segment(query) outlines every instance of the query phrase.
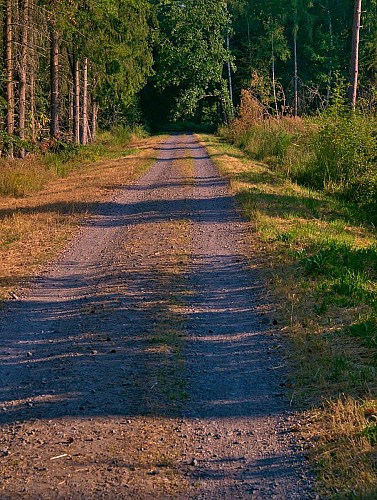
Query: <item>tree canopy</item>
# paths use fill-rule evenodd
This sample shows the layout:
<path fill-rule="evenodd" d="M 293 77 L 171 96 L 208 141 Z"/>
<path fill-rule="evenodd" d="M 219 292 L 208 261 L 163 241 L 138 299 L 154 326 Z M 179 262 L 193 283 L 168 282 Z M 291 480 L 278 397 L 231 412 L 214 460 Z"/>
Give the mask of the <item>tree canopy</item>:
<path fill-rule="evenodd" d="M 155 80 L 157 88 L 163 91 L 167 89 L 174 95 L 175 102 L 174 117 L 188 118 L 194 115 L 201 100 L 210 97 L 217 97 L 224 103 L 228 100 L 229 96 L 224 85 L 224 80 L 223 76 L 224 66 L 231 58 L 224 42 L 226 33 L 230 26 L 230 16 L 228 15 L 226 2 L 217 0 L 188 0 L 184 2 L 161 2 L 158 6 L 158 16 L 160 29 L 156 61 L 156 76 Z"/>

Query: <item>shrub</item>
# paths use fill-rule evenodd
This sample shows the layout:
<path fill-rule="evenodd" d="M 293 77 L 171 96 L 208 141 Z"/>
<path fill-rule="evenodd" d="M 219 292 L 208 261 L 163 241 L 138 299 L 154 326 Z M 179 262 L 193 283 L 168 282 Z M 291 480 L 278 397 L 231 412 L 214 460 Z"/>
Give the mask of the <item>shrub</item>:
<path fill-rule="evenodd" d="M 375 133 L 377 123 L 373 119 L 353 113 L 346 114 L 322 116 L 320 120 L 320 127 L 318 133 L 313 137 L 311 145 L 314 155 L 311 161 L 307 163 L 297 175 L 296 179 L 300 182 L 315 188 L 337 193 L 348 199 L 362 203 L 376 202 L 377 186 L 377 149 Z"/>
<path fill-rule="evenodd" d="M 254 159 L 265 162 L 289 178 L 308 187 L 326 191 L 375 210 L 377 206 L 377 119 L 371 115 L 363 115 L 353 112 L 343 103 L 335 102 L 329 110 L 314 118 L 295 119 L 287 117 L 273 118 L 265 113 L 262 105 L 251 96 L 250 92 L 244 92 L 238 116 L 229 128 L 222 127 L 220 134 L 225 138 L 244 150 Z"/>

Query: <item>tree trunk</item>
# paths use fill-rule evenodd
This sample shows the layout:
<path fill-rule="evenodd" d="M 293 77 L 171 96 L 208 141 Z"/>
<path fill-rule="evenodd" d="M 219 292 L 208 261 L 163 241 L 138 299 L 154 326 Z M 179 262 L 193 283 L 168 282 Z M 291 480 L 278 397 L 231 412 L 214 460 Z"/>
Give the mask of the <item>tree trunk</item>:
<path fill-rule="evenodd" d="M 22 9 L 22 22 L 21 45 L 20 70 L 20 79 L 19 102 L 19 136 L 21 140 L 25 140 L 26 134 L 26 101 L 27 79 L 27 65 L 29 22 L 29 0 L 23 0 Z M 20 153 L 22 159 L 25 155 L 25 148 L 21 146 Z"/>
<path fill-rule="evenodd" d="M 80 71 L 79 62 L 75 56 L 74 58 L 74 64 L 73 85 L 74 89 L 73 94 L 73 130 L 74 140 L 76 144 L 80 144 Z"/>
<path fill-rule="evenodd" d="M 35 92 L 36 80 L 35 76 L 37 69 L 37 53 L 34 46 L 36 36 L 35 31 L 35 15 L 33 1 L 35 0 L 28 0 L 29 8 L 28 18 L 29 22 L 29 29 L 28 42 L 29 48 L 27 52 L 27 56 L 29 57 L 30 61 L 28 65 L 29 75 L 29 90 L 28 94 L 29 98 L 30 124 L 30 135 L 32 142 L 36 142 L 36 134 L 35 111 Z"/>
<path fill-rule="evenodd" d="M 362 0 L 355 0 L 355 4 L 353 26 L 352 48 L 351 61 L 350 80 L 349 101 L 351 106 L 354 111 L 356 107 L 357 97 L 358 82 L 359 62 L 359 55 L 360 33 L 361 24 L 362 4 Z"/>
<path fill-rule="evenodd" d="M 68 118 L 69 124 L 69 131 L 72 136 L 73 136 L 74 115 L 74 90 L 73 83 L 69 82 L 68 86 L 69 92 L 69 114 Z"/>
<path fill-rule="evenodd" d="M 272 79 L 273 91 L 274 101 L 276 116 L 277 117 L 279 116 L 278 107 L 277 97 L 276 86 L 275 64 L 275 60 L 274 41 L 274 36 L 272 35 L 271 47 L 272 75 Z"/>
<path fill-rule="evenodd" d="M 298 70 L 297 49 L 297 37 L 298 29 L 297 24 L 295 24 L 294 31 L 294 117 L 298 117 L 299 100 L 298 97 Z"/>
<path fill-rule="evenodd" d="M 5 8 L 5 45 L 4 47 L 5 51 L 6 75 L 6 92 L 7 104 L 6 127 L 7 133 L 12 137 L 14 133 L 14 122 L 15 124 L 14 115 L 15 106 L 14 89 L 14 78 L 13 55 L 13 29 L 12 0 L 7 0 Z M 8 158 L 13 158 L 14 155 L 12 142 L 9 146 L 7 153 Z"/>
<path fill-rule="evenodd" d="M 334 40 L 333 25 L 331 13 L 329 7 L 327 7 L 328 20 L 329 24 L 330 46 L 330 55 L 329 66 L 328 81 L 327 94 L 326 99 L 328 105 L 330 100 L 331 94 L 332 81 L 333 73 L 333 66 L 334 44 Z"/>
<path fill-rule="evenodd" d="M 231 64 L 229 60 L 227 63 L 228 73 L 229 93 L 230 105 L 231 109 L 230 111 L 231 115 L 230 118 L 233 119 L 234 117 L 234 105 L 233 92 L 232 71 Z M 227 33 L 227 40 L 226 38 L 227 48 L 229 52 L 230 50 L 230 43 L 229 28 L 228 26 Z"/>
<path fill-rule="evenodd" d="M 97 125 L 98 113 L 99 107 L 97 103 L 93 100 L 92 103 L 92 142 L 95 142 L 97 137 Z"/>
<path fill-rule="evenodd" d="M 252 49 L 251 40 L 250 25 L 248 17 L 246 16 L 247 27 L 248 41 L 248 51 L 250 67 L 251 69 L 253 65 Z"/>
<path fill-rule="evenodd" d="M 35 111 L 35 75 L 34 73 L 35 69 L 33 68 L 31 69 L 30 82 L 30 114 L 31 138 L 34 143 L 37 139 L 36 134 Z"/>
<path fill-rule="evenodd" d="M 57 138 L 59 134 L 59 36 L 58 32 L 55 27 L 51 27 L 51 37 L 50 41 L 51 45 L 50 62 L 51 84 L 51 111 L 50 134 L 53 137 Z"/>
<path fill-rule="evenodd" d="M 86 145 L 88 142 L 88 59 L 84 57 L 82 70 L 83 72 L 83 82 L 82 105 L 82 110 L 81 131 L 80 137 L 81 141 L 81 144 Z"/>

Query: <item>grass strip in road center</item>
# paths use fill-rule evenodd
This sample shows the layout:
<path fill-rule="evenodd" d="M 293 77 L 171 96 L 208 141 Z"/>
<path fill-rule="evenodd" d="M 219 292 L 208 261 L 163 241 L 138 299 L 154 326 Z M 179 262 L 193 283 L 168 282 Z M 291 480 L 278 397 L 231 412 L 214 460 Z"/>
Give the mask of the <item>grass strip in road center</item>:
<path fill-rule="evenodd" d="M 153 264 L 153 271 L 156 275 L 156 280 L 154 293 L 155 297 L 150 313 L 153 317 L 151 323 L 152 327 L 148 333 L 149 346 L 147 350 L 152 357 L 153 363 L 153 381 L 149 404 L 153 415 L 153 405 L 157 414 L 165 413 L 170 416 L 176 416 L 187 398 L 183 352 L 185 337 L 185 328 L 186 318 L 184 312 L 184 307 L 186 303 L 186 296 L 190 293 L 186 285 L 186 276 L 190 250 L 190 225 L 188 221 L 182 220 L 167 222 L 160 224 L 159 229 L 167 246 L 157 263 Z"/>
<path fill-rule="evenodd" d="M 182 176 L 183 180 L 182 181 L 184 185 L 189 186 L 193 186 L 195 182 L 195 160 L 191 156 L 190 150 L 185 150 L 185 156 L 178 158 L 174 160 L 173 165 Z"/>
<path fill-rule="evenodd" d="M 285 384 L 289 390 L 292 403 L 299 408 L 311 408 L 304 415 L 304 424 L 296 429 L 302 440 L 302 446 L 315 465 L 318 475 L 320 493 L 328 497 L 333 495 L 337 498 L 377 498 L 377 492 L 377 273 L 377 240 L 374 228 L 369 225 L 360 209 L 293 183 L 263 164 L 254 162 L 238 149 L 213 136 L 201 135 L 201 139 L 221 171 L 228 179 L 246 217 L 251 220 L 255 232 L 250 237 L 250 261 L 263 272 L 270 297 L 277 305 L 277 313 L 271 320 L 287 338 L 286 354 L 290 361 L 292 375 Z"/>

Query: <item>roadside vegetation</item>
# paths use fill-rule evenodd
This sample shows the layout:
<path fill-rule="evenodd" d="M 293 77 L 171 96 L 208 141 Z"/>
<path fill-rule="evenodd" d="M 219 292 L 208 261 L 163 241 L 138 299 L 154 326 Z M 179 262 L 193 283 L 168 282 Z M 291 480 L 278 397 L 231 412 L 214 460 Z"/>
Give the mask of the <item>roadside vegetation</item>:
<path fill-rule="evenodd" d="M 262 118 L 258 103 L 246 93 L 239 116 L 232 125 L 221 129 L 219 137 L 201 136 L 210 153 L 224 174 L 228 177 L 245 214 L 252 222 L 255 232 L 250 242 L 253 259 L 263 269 L 278 307 L 276 322 L 282 333 L 290 339 L 286 354 L 296 374 L 286 382 L 294 408 L 307 408 L 303 426 L 297 429 L 303 438 L 303 444 L 318 473 L 320 494 L 335 498 L 377 498 L 377 239 L 375 229 L 377 213 L 376 121 L 374 117 L 350 112 L 346 106 L 336 104 L 323 116 L 310 119 Z"/>
<path fill-rule="evenodd" d="M 377 149 L 376 133 L 377 129 L 377 120 L 374 113 L 353 112 L 342 97 L 341 93 L 334 96 L 332 104 L 325 112 L 310 118 L 275 117 L 265 116 L 263 107 L 250 91 L 244 91 L 238 118 L 233 122 L 231 127 L 223 127 L 220 131 L 221 135 L 242 149 L 252 158 L 266 163 L 278 174 L 310 189 L 314 189 L 335 196 L 340 199 L 354 203 L 370 212 L 368 219 L 375 224 L 377 218 L 377 171 L 376 167 Z M 362 214 L 362 218 L 366 219 L 366 214 Z"/>
<path fill-rule="evenodd" d="M 124 149 L 131 141 L 146 136 L 146 132 L 140 127 L 118 126 L 99 134 L 98 142 L 85 146 L 79 145 L 73 142 L 53 141 L 46 150 L 36 150 L 23 159 L 10 160 L 5 158 L 0 158 L 0 196 L 6 196 L 21 197 L 39 191 L 50 181 L 65 177 L 71 172 L 86 163 L 95 161 L 101 158 L 112 158 L 128 154 L 130 150 Z"/>

